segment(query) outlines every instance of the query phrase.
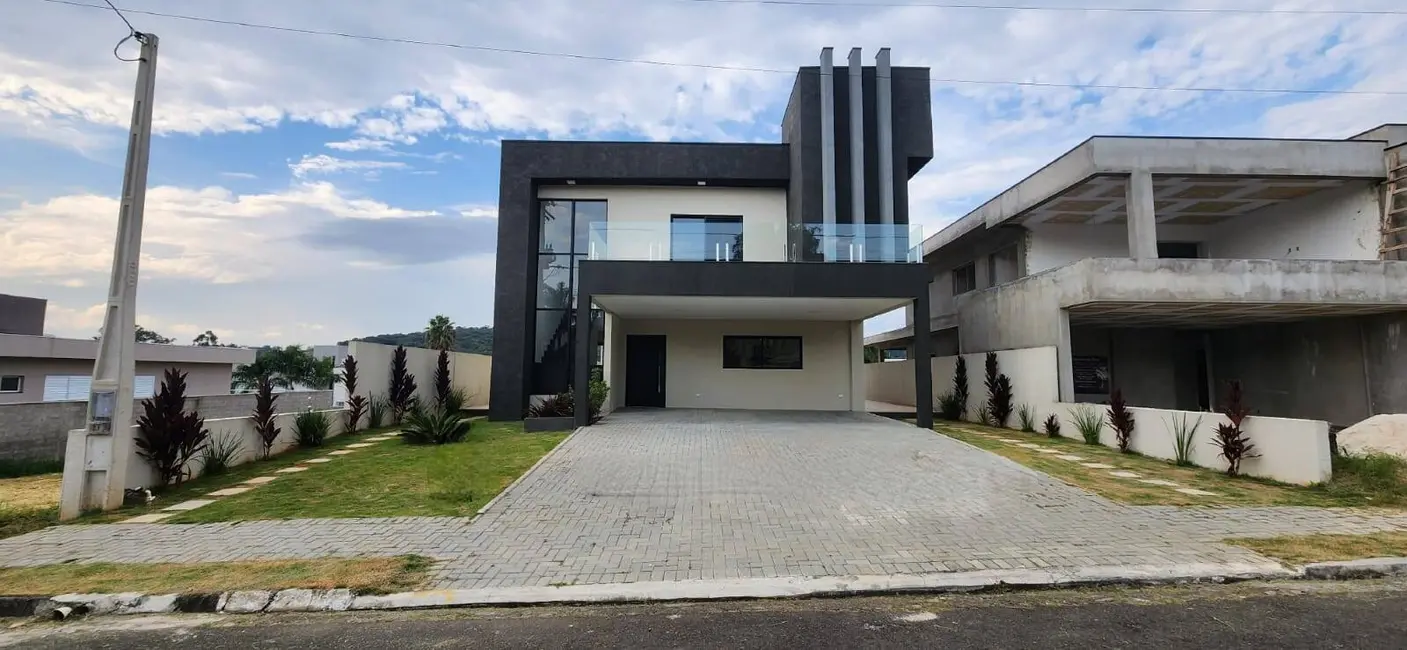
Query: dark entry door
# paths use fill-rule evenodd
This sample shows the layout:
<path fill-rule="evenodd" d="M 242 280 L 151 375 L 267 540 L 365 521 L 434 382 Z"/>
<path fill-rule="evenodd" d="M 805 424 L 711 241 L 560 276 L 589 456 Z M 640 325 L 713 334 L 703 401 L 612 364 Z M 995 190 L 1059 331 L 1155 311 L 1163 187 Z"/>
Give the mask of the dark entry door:
<path fill-rule="evenodd" d="M 662 335 L 627 335 L 626 346 L 626 384 L 625 405 L 641 407 L 665 407 L 665 398 L 666 338 Z"/>

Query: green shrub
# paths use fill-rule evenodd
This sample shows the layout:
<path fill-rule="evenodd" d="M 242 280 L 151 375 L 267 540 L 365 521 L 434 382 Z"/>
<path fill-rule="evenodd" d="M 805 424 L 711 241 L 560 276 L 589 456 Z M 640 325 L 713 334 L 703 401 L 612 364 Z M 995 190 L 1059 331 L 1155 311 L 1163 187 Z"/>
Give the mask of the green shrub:
<path fill-rule="evenodd" d="M 368 427 L 373 429 L 382 427 L 385 422 L 389 405 L 386 399 L 381 397 L 372 396 L 368 403 Z"/>
<path fill-rule="evenodd" d="M 952 394 L 957 406 L 957 416 L 952 420 L 961 420 L 965 416 L 970 395 L 967 370 L 965 361 L 962 356 L 957 356 L 953 381 L 953 389 Z"/>
<path fill-rule="evenodd" d="M 468 400 L 467 392 L 461 388 L 453 388 L 446 392 L 443 398 L 438 400 L 439 402 L 438 407 L 442 410 L 450 412 L 458 413 L 463 410 L 464 406 Z"/>
<path fill-rule="evenodd" d="M 211 442 L 203 448 L 201 456 L 202 476 L 216 476 L 224 474 L 230 469 L 243 451 L 243 445 L 239 438 L 234 436 L 219 438 L 212 438 Z"/>
<path fill-rule="evenodd" d="M 1072 408 L 1072 419 L 1076 428 L 1080 433 L 1085 443 L 1092 445 L 1099 445 L 1104 422 L 1103 415 L 1093 407 L 1088 405 L 1078 405 Z"/>
<path fill-rule="evenodd" d="M 326 412 L 310 410 L 299 412 L 295 419 L 294 426 L 295 439 L 298 445 L 304 447 L 318 447 L 323 445 L 330 432 L 331 422 Z"/>
<path fill-rule="evenodd" d="M 998 359 L 996 352 L 987 352 L 985 359 L 985 385 L 988 391 L 988 399 L 986 407 L 990 420 L 998 426 L 1005 428 L 1013 410 L 1013 390 L 1009 377 L 999 372 Z"/>
<path fill-rule="evenodd" d="M 1036 415 L 1033 407 L 1027 404 L 1023 404 L 1019 407 L 1017 412 L 1021 430 L 1027 433 L 1034 433 L 1036 430 Z"/>
<path fill-rule="evenodd" d="M 962 414 L 962 405 L 959 396 L 955 393 L 950 391 L 939 396 L 938 400 L 939 404 L 939 414 L 942 419 L 950 421 L 957 421 L 961 420 Z"/>
<path fill-rule="evenodd" d="M 269 458 L 272 447 L 283 430 L 275 425 L 276 405 L 278 394 L 273 393 L 273 385 L 269 377 L 260 377 L 256 380 L 256 398 L 255 409 L 250 418 L 260 443 L 262 452 L 261 457 L 265 459 Z"/>
<path fill-rule="evenodd" d="M 601 411 L 609 396 L 610 390 L 609 384 L 604 381 L 600 371 L 593 371 L 591 379 L 589 383 L 590 415 L 592 423 L 599 420 Z"/>
<path fill-rule="evenodd" d="M 980 423 L 985 426 L 994 426 L 994 420 L 990 410 L 989 405 L 985 404 L 979 407 L 977 415 Z"/>
<path fill-rule="evenodd" d="M 0 459 L 0 479 L 11 478 L 62 472 L 63 460 L 48 460 Z"/>
<path fill-rule="evenodd" d="M 566 417 L 573 417 L 575 413 L 574 408 L 574 394 L 569 390 L 558 394 L 545 396 L 542 400 L 528 408 L 528 417 L 533 418 Z"/>
<path fill-rule="evenodd" d="M 1251 411 L 1244 403 L 1242 388 L 1240 381 L 1232 381 L 1229 385 L 1227 396 L 1222 408 L 1222 414 L 1227 417 L 1229 423 L 1218 424 L 1215 430 L 1215 436 L 1212 442 L 1220 451 L 1220 456 L 1228 462 L 1227 476 L 1238 476 L 1243 459 L 1258 457 L 1254 446 L 1242 430 L 1242 423 Z"/>
<path fill-rule="evenodd" d="M 1047 436 L 1051 438 L 1057 438 L 1061 437 L 1061 425 L 1058 417 L 1054 414 L 1050 414 L 1044 422 L 1044 430 Z"/>
<path fill-rule="evenodd" d="M 416 409 L 408 412 L 400 432 L 401 437 L 407 442 L 413 444 L 434 444 L 439 445 L 459 442 L 465 439 L 471 430 L 471 421 L 463 417 L 458 410 L 432 408 L 430 409 Z"/>
<path fill-rule="evenodd" d="M 353 433 L 359 429 L 362 417 L 366 412 L 368 401 L 366 397 L 356 394 L 359 381 L 357 361 L 351 354 L 344 359 L 342 380 L 347 392 L 346 404 L 347 408 L 345 433 Z"/>
<path fill-rule="evenodd" d="M 1189 422 L 1189 414 L 1173 414 L 1169 426 L 1173 434 L 1174 440 L 1175 461 L 1178 466 L 1192 466 L 1192 451 L 1195 433 L 1202 423 L 1202 417 L 1198 416 L 1195 422 Z"/>

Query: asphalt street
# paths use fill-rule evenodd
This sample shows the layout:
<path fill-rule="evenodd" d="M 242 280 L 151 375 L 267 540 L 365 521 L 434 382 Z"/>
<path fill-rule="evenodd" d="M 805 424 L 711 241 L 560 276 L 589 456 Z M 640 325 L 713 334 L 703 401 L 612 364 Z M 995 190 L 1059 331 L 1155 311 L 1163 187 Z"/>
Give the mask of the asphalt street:
<path fill-rule="evenodd" d="M 33 623 L 7 629 L 0 621 L 0 646 L 32 648 L 201 649 L 292 648 L 857 648 L 1159 648 L 1283 648 L 1407 648 L 1407 584 L 1400 582 L 1354 583 L 1284 583 L 941 596 L 686 604 L 459 610 L 405 613 L 226 616 L 114 617 L 64 624 Z"/>

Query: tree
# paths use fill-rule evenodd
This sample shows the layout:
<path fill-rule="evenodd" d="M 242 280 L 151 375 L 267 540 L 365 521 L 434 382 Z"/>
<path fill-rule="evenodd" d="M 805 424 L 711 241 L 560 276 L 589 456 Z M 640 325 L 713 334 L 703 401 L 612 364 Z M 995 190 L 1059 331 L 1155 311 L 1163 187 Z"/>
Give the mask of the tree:
<path fill-rule="evenodd" d="M 438 355 L 436 368 L 434 372 L 433 381 L 437 406 L 443 409 L 449 397 L 452 387 L 449 354 L 442 349 Z"/>
<path fill-rule="evenodd" d="M 219 347 L 220 345 L 217 335 L 212 330 L 208 330 L 203 333 L 196 336 L 193 341 L 194 345 L 202 347 Z"/>
<path fill-rule="evenodd" d="M 363 416 L 367 410 L 368 402 L 367 398 L 356 394 L 358 379 L 358 370 L 357 361 L 351 354 L 344 359 L 343 368 L 343 381 L 347 394 L 347 432 L 355 432 Z"/>
<path fill-rule="evenodd" d="M 157 472 L 161 485 L 180 484 L 187 474 L 186 464 L 206 445 L 210 433 L 204 426 L 204 419 L 195 412 L 184 412 L 186 374 L 173 368 L 165 371 L 160 391 L 153 397 L 142 401 L 143 414 L 136 419 L 139 433 L 134 442 L 140 456 L 147 460 Z"/>
<path fill-rule="evenodd" d="M 276 387 L 290 389 L 301 386 L 317 389 L 330 389 L 336 379 L 334 369 L 335 360 L 331 358 L 319 359 L 313 356 L 312 349 L 296 345 L 290 345 L 283 348 L 271 347 L 258 350 L 254 363 L 239 366 L 232 375 L 232 383 L 236 388 L 255 389 L 261 379 L 266 378 Z"/>
<path fill-rule="evenodd" d="M 391 406 L 393 422 L 399 424 L 407 411 L 410 410 L 417 386 L 414 375 L 409 372 L 407 366 L 407 352 L 403 346 L 398 346 L 393 353 L 389 386 L 388 400 Z"/>
<path fill-rule="evenodd" d="M 139 324 L 135 325 L 135 339 L 137 343 L 172 344 L 174 339 L 163 336 L 153 331 L 146 329 Z"/>
<path fill-rule="evenodd" d="M 425 333 L 425 343 L 433 349 L 444 351 L 454 348 L 456 343 L 456 329 L 452 321 L 444 315 L 436 315 L 430 320 Z"/>

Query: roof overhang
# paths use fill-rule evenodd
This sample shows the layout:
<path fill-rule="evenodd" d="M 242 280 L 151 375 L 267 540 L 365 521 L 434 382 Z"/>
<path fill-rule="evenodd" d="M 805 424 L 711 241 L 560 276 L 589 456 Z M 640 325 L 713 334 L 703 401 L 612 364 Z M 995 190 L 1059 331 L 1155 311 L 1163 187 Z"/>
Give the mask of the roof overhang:
<path fill-rule="evenodd" d="M 41 336 L 0 334 L 0 357 L 47 359 L 68 359 L 95 360 L 98 350 L 98 340 L 75 339 Z M 249 348 L 211 347 L 138 343 L 135 347 L 135 360 L 139 362 L 239 364 L 251 363 L 255 360 L 256 350 Z"/>
<path fill-rule="evenodd" d="M 896 298 L 828 298 L 705 296 L 614 295 L 600 295 L 595 297 L 595 302 L 608 312 L 625 318 L 638 319 L 823 321 L 858 321 L 902 307 L 908 301 Z"/>
<path fill-rule="evenodd" d="M 1133 302 L 1101 301 L 1068 307 L 1071 325 L 1106 327 L 1150 327 L 1207 329 L 1256 324 L 1292 322 L 1325 317 L 1350 317 L 1407 311 L 1407 305 L 1379 304 L 1299 303 L 1205 302 Z"/>

